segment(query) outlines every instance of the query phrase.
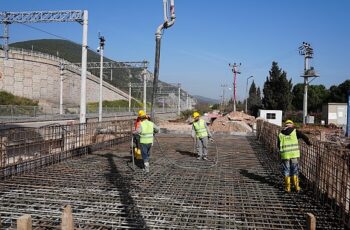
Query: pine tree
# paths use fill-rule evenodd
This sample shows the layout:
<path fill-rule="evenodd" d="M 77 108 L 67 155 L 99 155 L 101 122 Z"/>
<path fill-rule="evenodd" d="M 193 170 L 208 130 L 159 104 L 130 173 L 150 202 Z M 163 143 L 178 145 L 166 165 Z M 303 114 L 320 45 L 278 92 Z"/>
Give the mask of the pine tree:
<path fill-rule="evenodd" d="M 258 112 L 258 110 L 262 108 L 262 105 L 260 93 L 260 87 L 256 88 L 255 82 L 253 81 L 250 87 L 249 91 L 249 95 L 247 103 L 249 105 L 247 105 L 249 113 L 254 116 L 257 116 Z"/>
<path fill-rule="evenodd" d="M 289 81 L 287 78 L 287 73 L 278 67 L 278 62 L 272 62 L 272 67 L 269 73 L 269 77 L 267 77 L 264 84 L 263 93 L 264 93 L 263 104 L 266 109 L 278 110 L 282 110 L 284 112 L 290 109 L 291 104 L 293 96 L 291 92 L 292 88 L 292 84 L 291 79 Z"/>

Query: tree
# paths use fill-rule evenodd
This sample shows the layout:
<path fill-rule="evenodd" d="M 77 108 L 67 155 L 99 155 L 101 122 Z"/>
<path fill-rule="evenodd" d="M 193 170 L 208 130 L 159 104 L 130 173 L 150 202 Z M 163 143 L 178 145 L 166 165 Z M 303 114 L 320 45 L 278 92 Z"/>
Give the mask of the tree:
<path fill-rule="evenodd" d="M 266 78 L 264 85 L 263 92 L 264 93 L 263 104 L 266 109 L 272 109 L 286 111 L 290 109 L 292 98 L 292 92 L 291 94 L 292 86 L 291 79 L 287 81 L 287 73 L 278 67 L 278 62 L 272 62 L 272 67 L 269 73 L 270 76 Z"/>
<path fill-rule="evenodd" d="M 259 109 L 262 108 L 262 103 L 260 90 L 259 86 L 257 89 L 254 81 L 254 79 L 249 90 L 249 96 L 247 100 L 247 104 L 248 110 L 252 116 L 257 116 L 258 112 Z"/>
<path fill-rule="evenodd" d="M 350 89 L 350 80 L 346 80 L 338 86 L 332 85 L 329 90 L 330 91 L 330 95 L 328 101 L 328 102 L 332 102 L 345 103 L 347 102 L 347 91 L 349 91 Z"/>

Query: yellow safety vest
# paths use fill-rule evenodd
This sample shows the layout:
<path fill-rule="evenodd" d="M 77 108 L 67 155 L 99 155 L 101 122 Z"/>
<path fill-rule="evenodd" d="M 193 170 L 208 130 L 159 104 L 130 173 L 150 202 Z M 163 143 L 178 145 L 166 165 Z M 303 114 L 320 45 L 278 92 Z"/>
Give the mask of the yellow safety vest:
<path fill-rule="evenodd" d="M 279 134 L 280 146 L 280 150 L 281 158 L 283 159 L 287 159 L 296 158 L 300 157 L 300 153 L 298 141 L 296 133 L 296 132 L 295 128 L 290 135 L 285 135 L 281 133 Z"/>
<path fill-rule="evenodd" d="M 208 136 L 208 133 L 205 126 L 205 121 L 202 119 L 201 119 L 198 121 L 193 123 L 194 128 L 196 133 L 197 138 L 202 138 Z"/>
<path fill-rule="evenodd" d="M 141 122 L 141 130 L 140 139 L 140 143 L 145 144 L 149 144 L 153 143 L 153 140 L 154 126 L 153 122 L 152 122 L 148 120 L 145 120 Z"/>

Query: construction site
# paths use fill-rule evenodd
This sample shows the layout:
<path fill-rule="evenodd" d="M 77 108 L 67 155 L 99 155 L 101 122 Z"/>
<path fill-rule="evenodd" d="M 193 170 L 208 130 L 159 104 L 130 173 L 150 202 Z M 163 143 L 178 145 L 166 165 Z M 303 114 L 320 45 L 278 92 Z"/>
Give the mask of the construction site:
<path fill-rule="evenodd" d="M 164 71 L 160 80 L 161 41 L 166 29 L 173 28 L 176 17 L 174 0 L 163 0 L 163 5 L 140 1 L 136 7 L 128 1 L 105 2 L 98 5 L 84 1 L 70 4 L 88 8 L 83 10 L 14 11 L 22 7 L 33 8 L 37 3 L 16 3 L 0 13 L 0 23 L 4 28 L 0 52 L 0 230 L 71 230 L 90 229 L 94 230 L 137 229 L 221 229 L 234 230 L 243 229 L 262 230 L 305 229 L 309 230 L 324 229 L 335 230 L 350 229 L 350 82 L 341 71 L 343 64 L 335 65 L 329 61 L 322 66 L 330 66 L 340 72 L 332 73 L 319 85 L 310 85 L 312 81 L 320 77 L 310 63 L 314 53 L 312 46 L 304 41 L 298 49 L 298 55 L 303 56 L 304 68 L 300 75 L 286 44 L 280 46 L 274 41 L 268 48 L 272 35 L 296 35 L 290 31 L 298 23 L 257 30 L 284 18 L 277 14 L 295 6 L 274 9 L 273 4 L 255 5 L 260 10 L 254 13 L 251 4 L 214 1 L 197 3 L 180 1 L 179 34 L 169 34 L 164 51 Z M 28 38 L 42 32 L 55 39 L 40 39 L 9 43 L 10 37 L 26 35 L 28 29 Z M 286 72 L 277 65 L 276 56 L 285 65 L 289 66 L 290 76 L 298 76 L 304 82 L 293 85 Z M 245 78 L 240 77 L 242 62 L 227 62 L 232 53 L 247 62 Z M 151 20 L 157 13 L 163 12 L 162 20 L 155 29 Z M 58 22 L 79 25 L 82 31 L 74 27 L 50 25 Z M 88 44 L 88 29 L 99 35 Z M 155 42 L 154 62 L 146 61 Z M 269 14 L 274 15 L 273 21 L 257 25 Z M 265 82 L 261 80 L 267 73 L 265 59 L 272 65 Z M 48 3 L 47 8 L 64 8 L 61 2 L 56 4 Z M 265 12 L 250 23 L 246 15 L 258 15 Z M 314 43 L 321 46 L 332 41 L 334 46 L 339 45 L 336 40 Z M 226 26 L 227 22 L 245 25 L 238 28 Z M 222 92 L 221 99 L 215 100 L 220 83 Z M 228 71 L 232 86 L 224 83 Z M 122 55 L 133 61 L 118 61 Z M 115 58 L 105 58 L 104 53 L 106 44 L 106 52 Z M 315 6 L 315 15 L 323 15 L 319 9 Z M 327 34 L 335 34 L 330 25 Z M 295 53 L 295 43 L 288 48 Z M 344 21 L 340 16 L 334 25 Z M 148 69 L 150 63 L 154 65 L 153 72 Z M 144 57 L 137 62 L 134 55 Z M 152 46 L 147 38 L 153 35 Z M 300 36 L 310 38 L 305 31 Z M 245 16 L 234 18 L 243 11 Z M 27 25 L 37 23 L 41 28 Z M 234 92 L 229 96 L 224 94 L 230 90 Z M 323 36 L 317 33 L 316 38 L 321 40 Z M 323 54 L 330 52 L 327 45 Z M 18 30 L 15 25 L 26 26 Z M 336 60 L 349 60 L 345 56 Z M 98 43 L 97 50 L 90 49 Z"/>
<path fill-rule="evenodd" d="M 280 127 L 262 120 L 257 121 L 256 131 L 248 132 L 233 128 L 229 131 L 213 131 L 215 142 L 209 145 L 209 161 L 197 161 L 193 140 L 190 135 L 191 124 L 186 123 L 166 125 L 166 121 L 160 122 L 161 133 L 156 135 L 150 161 L 150 173 L 146 175 L 141 166 L 133 165 L 130 148 L 132 125 L 132 120 L 62 126 L 58 125 L 35 129 L 9 129 L 2 131 L 1 148 L 1 160 L 0 217 L 1 229 L 25 229 L 18 226 L 30 220 L 33 229 L 282 229 L 307 229 L 311 226 L 317 226 L 317 229 L 349 229 L 349 214 L 350 194 L 349 149 L 337 147 L 330 143 L 313 140 L 312 146 L 301 143 L 301 182 L 302 192 L 284 193 L 283 184 L 277 151 L 276 140 Z M 173 126 L 182 126 L 181 130 Z"/>

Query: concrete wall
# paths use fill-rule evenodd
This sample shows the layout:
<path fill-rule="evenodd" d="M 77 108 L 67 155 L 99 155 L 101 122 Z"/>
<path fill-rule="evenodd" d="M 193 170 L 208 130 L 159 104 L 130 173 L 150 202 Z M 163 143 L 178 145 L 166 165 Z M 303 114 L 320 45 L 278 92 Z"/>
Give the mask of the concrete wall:
<path fill-rule="evenodd" d="M 9 54 L 9 60 L 4 60 L 4 55 L 2 50 L 0 50 L 0 90 L 8 91 L 18 96 L 21 96 L 36 100 L 40 100 L 42 103 L 46 103 L 54 107 L 59 107 L 60 85 L 60 62 L 67 62 L 54 56 L 41 53 L 19 50 L 12 50 Z M 76 106 L 80 104 L 80 70 L 64 70 L 63 105 Z M 89 73 L 87 75 L 87 102 L 97 102 L 99 99 L 99 79 Z M 104 81 L 103 96 L 103 100 L 113 100 L 128 99 L 128 95 L 115 87 Z"/>

